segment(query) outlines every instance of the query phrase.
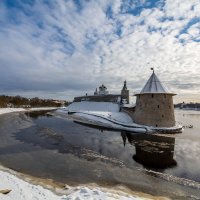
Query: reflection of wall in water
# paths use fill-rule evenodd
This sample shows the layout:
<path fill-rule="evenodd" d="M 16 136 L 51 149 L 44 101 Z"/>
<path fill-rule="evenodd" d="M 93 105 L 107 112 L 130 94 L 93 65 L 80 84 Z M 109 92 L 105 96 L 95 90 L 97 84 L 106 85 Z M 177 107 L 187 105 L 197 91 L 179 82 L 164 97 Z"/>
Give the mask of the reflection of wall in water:
<path fill-rule="evenodd" d="M 135 145 L 136 150 L 136 154 L 132 156 L 134 160 L 139 163 L 146 167 L 155 168 L 165 168 L 172 167 L 177 165 L 176 161 L 173 158 L 174 152 L 175 138 L 169 137 L 159 136 L 155 135 L 141 134 L 134 135 L 129 133 L 122 132 L 122 136 L 124 143 L 125 146 L 126 142 L 126 138 L 127 138 L 130 144 Z"/>

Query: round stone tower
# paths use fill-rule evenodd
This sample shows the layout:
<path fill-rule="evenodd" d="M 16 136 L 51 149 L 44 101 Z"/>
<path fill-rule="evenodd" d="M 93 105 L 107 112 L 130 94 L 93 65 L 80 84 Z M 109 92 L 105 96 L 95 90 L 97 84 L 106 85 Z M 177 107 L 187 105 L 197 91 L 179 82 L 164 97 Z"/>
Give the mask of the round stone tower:
<path fill-rule="evenodd" d="M 160 81 L 156 75 L 153 69 L 153 73 L 140 93 L 136 94 L 135 93 L 136 99 L 136 104 L 135 111 L 133 117 L 134 122 L 140 124 L 156 127 L 171 127 L 175 126 L 175 118 L 174 113 L 173 96 L 177 94 L 169 92 L 166 88 Z"/>

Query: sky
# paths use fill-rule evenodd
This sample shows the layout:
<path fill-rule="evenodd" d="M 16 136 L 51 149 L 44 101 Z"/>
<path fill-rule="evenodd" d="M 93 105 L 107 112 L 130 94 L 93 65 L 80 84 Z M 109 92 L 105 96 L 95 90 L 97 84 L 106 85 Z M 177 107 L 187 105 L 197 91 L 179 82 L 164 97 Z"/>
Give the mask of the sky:
<path fill-rule="evenodd" d="M 104 83 L 111 93 L 119 93 L 123 85 L 123 81 L 127 79 L 127 85 L 131 95 L 141 90 L 152 72 L 149 68 L 154 67 L 156 74 L 169 89 L 177 94 L 176 101 L 200 101 L 200 0 L 77 0 L 0 0 L 0 94 L 19 95 L 23 96 L 72 100 L 74 96 L 84 95 L 85 93 L 92 94 L 97 86 Z"/>

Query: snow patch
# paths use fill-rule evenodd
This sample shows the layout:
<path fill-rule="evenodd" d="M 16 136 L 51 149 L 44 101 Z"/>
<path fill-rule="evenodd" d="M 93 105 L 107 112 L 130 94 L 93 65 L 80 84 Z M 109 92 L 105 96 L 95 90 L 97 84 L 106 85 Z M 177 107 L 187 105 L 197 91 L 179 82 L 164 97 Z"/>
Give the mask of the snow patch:
<path fill-rule="evenodd" d="M 115 112 L 119 112 L 119 104 L 110 102 L 92 102 L 85 101 L 81 102 L 74 102 L 71 104 L 66 108 L 69 112 L 84 111 L 98 111 Z"/>
<path fill-rule="evenodd" d="M 27 108 L 29 109 L 21 108 L 0 108 L 0 114 L 3 114 L 15 112 L 19 112 L 32 111 L 39 111 L 46 110 L 50 110 L 59 109 L 56 107 L 40 107 L 38 108 Z"/>
<path fill-rule="evenodd" d="M 0 114 L 4 114 L 14 112 L 21 112 L 26 110 L 23 108 L 0 108 Z"/>
<path fill-rule="evenodd" d="M 117 120 L 112 118 L 113 116 L 118 117 L 118 119 L 124 115 L 126 115 L 126 113 L 113 113 L 107 117 L 106 114 L 100 114 L 96 112 L 77 112 L 73 114 L 70 117 L 76 121 L 82 122 L 82 123 L 94 125 L 102 127 L 104 127 L 121 131 L 123 130 L 128 131 L 140 133 L 145 133 L 147 132 L 147 128 L 143 126 L 140 126 L 136 124 L 132 123 L 124 123 L 120 121 L 115 121 Z M 129 119 L 128 116 L 127 114 L 127 119 Z M 125 121 L 126 121 L 126 119 L 122 119 Z M 119 115 L 122 114 L 122 116 Z"/>
<path fill-rule="evenodd" d="M 83 113 L 94 115 L 99 116 L 110 119 L 114 121 L 123 123 L 132 124 L 133 122 L 131 117 L 127 114 L 123 112 L 104 112 L 96 111 L 98 112 L 91 111 L 87 111 L 89 112 L 85 112 Z"/>

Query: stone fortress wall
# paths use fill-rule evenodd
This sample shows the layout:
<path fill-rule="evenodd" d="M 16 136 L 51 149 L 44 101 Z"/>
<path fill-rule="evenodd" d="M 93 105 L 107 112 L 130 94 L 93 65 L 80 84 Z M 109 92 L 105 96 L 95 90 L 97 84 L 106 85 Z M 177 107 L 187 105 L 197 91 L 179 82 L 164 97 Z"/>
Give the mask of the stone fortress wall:
<path fill-rule="evenodd" d="M 119 103 L 121 98 L 121 95 L 107 94 L 109 95 L 103 95 L 99 96 L 101 95 L 84 96 L 76 97 L 74 98 L 74 102 L 88 101 L 101 102 L 110 102 Z"/>

